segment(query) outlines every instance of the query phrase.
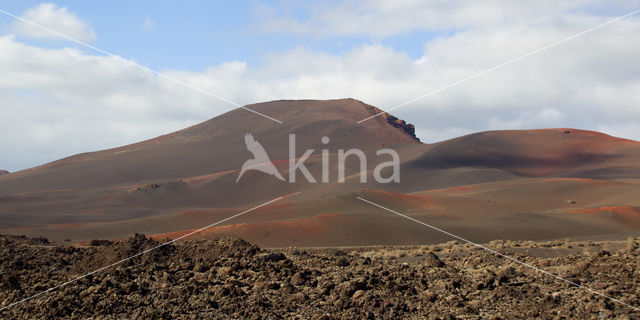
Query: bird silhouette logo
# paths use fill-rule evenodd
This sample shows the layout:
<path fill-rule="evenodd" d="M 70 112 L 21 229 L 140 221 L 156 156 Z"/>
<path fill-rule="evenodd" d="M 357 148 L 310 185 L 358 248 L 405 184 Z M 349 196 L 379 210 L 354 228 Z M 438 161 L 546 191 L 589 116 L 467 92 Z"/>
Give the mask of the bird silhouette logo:
<path fill-rule="evenodd" d="M 242 165 L 240 173 L 236 180 L 236 184 L 245 172 L 249 170 L 256 170 L 261 171 L 268 174 L 273 175 L 281 181 L 285 181 L 284 177 L 279 173 L 275 166 L 271 161 L 265 150 L 261 144 L 256 140 L 254 138 L 252 134 L 248 133 L 243 136 L 247 147 L 247 150 L 253 154 L 253 158 L 248 160 Z"/>

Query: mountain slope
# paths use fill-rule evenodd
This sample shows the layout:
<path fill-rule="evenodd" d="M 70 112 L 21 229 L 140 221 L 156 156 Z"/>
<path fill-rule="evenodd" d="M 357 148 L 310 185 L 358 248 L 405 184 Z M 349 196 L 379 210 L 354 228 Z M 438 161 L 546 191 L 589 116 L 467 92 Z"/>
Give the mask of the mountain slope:
<path fill-rule="evenodd" d="M 639 164 L 640 158 L 640 142 L 617 138 L 597 132 L 573 129 L 544 129 L 542 130 L 492 131 L 473 134 L 436 144 L 416 161 L 416 165 L 427 168 L 480 167 L 501 169 L 520 176 L 546 176 L 553 175 L 598 178 L 625 178 L 640 177 Z"/>
<path fill-rule="evenodd" d="M 118 184 L 160 180 L 177 179 L 236 169 L 249 157 L 243 138 L 245 133 L 251 132 L 265 148 L 274 161 L 288 159 L 288 137 L 290 133 L 297 134 L 297 144 L 300 149 L 313 148 L 317 150 L 323 148 L 320 138 L 328 135 L 331 139 L 329 147 L 372 149 L 387 145 L 420 143 L 411 130 L 412 126 L 395 122 L 387 116 L 373 119 L 357 126 L 355 122 L 378 112 L 378 109 L 353 99 L 324 101 L 276 101 L 246 106 L 253 110 L 276 117 L 284 123 L 280 124 L 242 109 L 236 109 L 205 122 L 179 131 L 142 142 L 114 149 L 82 154 L 63 159 L 35 168 L 15 173 L 8 179 L 0 180 L 0 195 L 29 191 L 103 187 Z"/>
<path fill-rule="evenodd" d="M 361 124 L 357 121 L 379 112 L 377 108 L 352 99 L 323 101 L 274 101 L 247 107 L 283 121 L 281 125 L 240 108 L 197 125 L 153 139 L 113 149 L 77 155 L 27 170 L 0 177 L 0 233 L 41 235 L 56 239 L 123 238 L 137 232 L 162 236 L 175 236 L 225 218 L 261 203 L 286 194 L 286 199 L 207 231 L 202 236 L 234 235 L 268 246 L 309 245 L 330 245 L 409 244 L 447 241 L 446 236 L 427 232 L 420 226 L 371 207 L 356 199 L 359 195 L 478 240 L 490 240 L 495 238 L 540 239 L 629 233 L 640 227 L 640 216 L 635 215 L 640 204 L 640 143 L 595 132 L 572 129 L 520 130 L 483 132 L 432 144 L 421 144 L 413 134 L 413 127 L 390 115 L 382 115 Z M 318 183 L 309 183 L 299 171 L 295 182 L 282 181 L 260 171 L 247 171 L 236 184 L 241 165 L 252 156 L 245 145 L 244 134 L 250 132 L 263 147 L 283 177 L 289 178 L 289 134 L 296 134 L 294 159 L 309 149 L 314 150 L 304 164 Z M 378 183 L 372 178 L 375 166 L 390 159 L 376 154 L 380 148 L 390 148 L 399 153 L 401 183 Z M 360 163 L 353 157 L 346 162 L 346 182 L 337 183 L 337 151 L 359 148 L 366 154 L 366 182 L 361 182 Z M 326 148 L 330 182 L 320 184 L 324 165 L 322 152 Z M 329 144 L 322 143 L 322 136 L 329 137 Z"/>

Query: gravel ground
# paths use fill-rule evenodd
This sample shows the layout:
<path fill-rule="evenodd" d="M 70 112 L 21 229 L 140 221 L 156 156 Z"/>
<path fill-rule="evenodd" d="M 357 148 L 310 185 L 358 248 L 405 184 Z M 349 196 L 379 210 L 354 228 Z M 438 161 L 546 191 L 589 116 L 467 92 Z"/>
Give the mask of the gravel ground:
<path fill-rule="evenodd" d="M 330 319 L 360 318 L 369 319 L 528 319 L 533 318 L 564 319 L 640 318 L 639 311 L 474 247 L 455 243 L 417 247 L 344 248 L 307 249 L 295 248 L 265 250 L 240 239 L 222 238 L 215 240 L 187 240 L 168 245 L 6 309 L 0 313 L 1 318 L 32 319 L 68 318 L 115 319 L 277 318 Z M 118 242 L 94 241 L 88 246 L 51 244 L 45 239 L 0 235 L 0 305 L 4 306 L 159 244 L 141 234 L 130 239 Z M 617 243 L 557 242 L 498 242 L 487 244 L 513 257 L 636 307 L 640 306 L 640 251 L 637 239 Z M 548 250 L 563 253 L 554 256 Z"/>

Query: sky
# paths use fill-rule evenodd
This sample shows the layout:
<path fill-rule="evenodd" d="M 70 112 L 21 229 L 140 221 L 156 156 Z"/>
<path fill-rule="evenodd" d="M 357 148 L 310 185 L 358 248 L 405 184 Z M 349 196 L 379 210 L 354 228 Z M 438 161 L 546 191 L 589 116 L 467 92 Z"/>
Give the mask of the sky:
<path fill-rule="evenodd" d="M 352 97 L 385 110 L 579 33 L 640 8 L 640 0 L 602 1 L 583 0 L 525 1 L 499 0 L 471 1 L 454 0 L 340 1 L 241 1 L 223 2 L 201 1 L 55 1 L 4 0 L 0 9 L 196 87 L 241 105 L 279 99 L 328 99 Z M 187 127 L 232 110 L 235 106 L 172 82 L 126 63 L 0 13 L 0 169 L 17 171 L 82 152 L 94 151 L 133 143 Z M 593 130 L 640 141 L 640 13 L 472 80 L 394 110 L 390 113 L 415 125 L 420 140 L 430 143 L 484 130 L 565 127 Z"/>

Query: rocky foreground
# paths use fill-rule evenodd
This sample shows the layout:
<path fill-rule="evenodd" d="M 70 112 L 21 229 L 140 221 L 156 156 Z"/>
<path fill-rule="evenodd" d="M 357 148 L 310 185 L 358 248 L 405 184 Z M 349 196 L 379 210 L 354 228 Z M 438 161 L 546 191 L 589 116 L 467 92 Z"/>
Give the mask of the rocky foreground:
<path fill-rule="evenodd" d="M 417 247 L 384 247 L 337 249 L 299 249 L 265 250 L 242 240 L 224 238 L 216 240 L 189 240 L 168 245 L 2 311 L 0 317 L 24 319 L 51 318 L 135 319 L 200 318 L 290 318 L 313 319 L 375 318 L 486 319 L 575 318 L 587 319 L 616 318 L 640 318 L 640 312 L 477 248 L 452 242 L 440 245 Z M 139 235 L 122 242 L 94 241 L 88 246 L 49 244 L 47 240 L 12 236 L 0 236 L 0 304 L 4 306 L 157 245 L 156 241 Z M 636 307 L 640 306 L 640 252 L 638 238 L 620 242 L 491 242 L 490 246 L 508 255 Z"/>

